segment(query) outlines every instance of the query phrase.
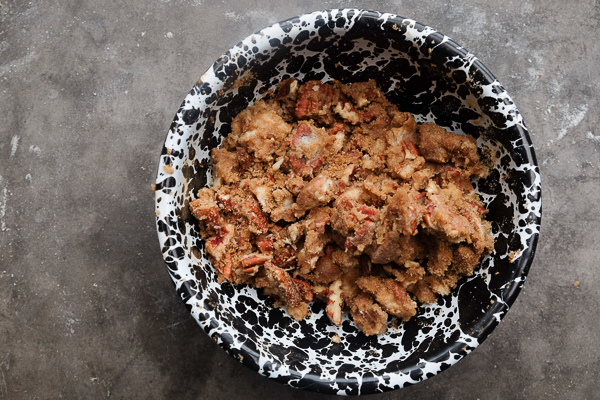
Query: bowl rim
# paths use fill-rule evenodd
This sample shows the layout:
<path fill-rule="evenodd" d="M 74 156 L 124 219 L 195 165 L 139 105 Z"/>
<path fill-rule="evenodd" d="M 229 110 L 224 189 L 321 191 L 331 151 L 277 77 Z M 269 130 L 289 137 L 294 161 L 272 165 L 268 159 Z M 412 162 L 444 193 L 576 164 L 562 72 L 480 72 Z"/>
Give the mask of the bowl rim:
<path fill-rule="evenodd" d="M 473 348 L 464 350 L 464 344 L 456 341 L 447 347 L 441 349 L 428 360 L 435 360 L 444 357 L 449 351 L 458 355 L 456 359 L 444 363 L 436 375 L 462 359 L 484 341 L 495 328 L 513 304 L 521 290 L 526 277 L 532 264 L 537 246 L 542 213 L 541 200 L 541 178 L 536 186 L 537 192 L 532 195 L 531 200 L 540 202 L 539 213 L 533 222 L 538 226 L 538 231 L 531 235 L 527 246 L 518 260 L 520 264 L 519 268 L 520 274 L 514 282 L 519 284 L 511 284 L 507 287 L 503 297 L 504 301 L 499 314 L 495 316 L 488 312 L 483 315 L 485 324 L 474 335 L 477 340 Z M 401 21 L 408 21 L 418 30 L 431 30 L 431 34 L 439 36 L 440 44 L 464 57 L 473 57 L 471 67 L 479 71 L 488 83 L 498 82 L 495 76 L 471 53 L 447 36 L 428 26 L 417 21 L 394 14 L 377 12 L 360 9 L 345 8 L 343 9 L 331 9 L 298 15 L 278 22 L 249 35 L 236 45 L 231 47 L 226 54 L 244 41 L 268 29 L 285 24 L 292 24 L 300 18 L 318 13 L 329 17 L 335 21 L 334 14 L 340 11 L 352 11 L 360 14 L 360 18 L 384 18 Z M 526 158 L 533 167 L 537 168 L 539 178 L 539 167 L 531 139 L 523 122 L 513 126 L 517 130 L 526 154 Z M 188 309 L 192 307 L 184 300 L 196 295 L 191 287 L 180 282 L 180 277 L 174 276 L 171 270 L 167 268 L 176 289 Z M 345 394 L 336 389 L 330 381 L 313 380 L 310 385 L 301 388 L 318 392 L 334 394 Z M 224 68 L 228 58 L 224 55 L 219 58 L 207 69 L 206 73 Z M 161 156 L 156 179 L 157 185 L 164 180 L 164 160 Z M 241 351 L 232 352 L 232 348 L 224 341 L 220 340 L 218 344 L 231 355 L 239 354 Z M 392 390 L 397 388 L 384 386 L 371 392 L 360 392 L 360 395 Z M 265 376 L 265 373 L 256 368 L 256 364 L 239 360 L 246 366 Z M 159 242 L 168 237 L 158 229 L 160 219 L 157 214 L 156 219 Z M 279 376 L 273 379 L 294 387 L 299 388 L 290 383 L 288 377 Z M 195 93 L 197 83 L 187 95 L 180 107 L 180 111 L 185 105 L 186 99 Z M 169 132 L 175 123 L 180 120 L 177 112 L 175 116 Z M 424 374 L 416 382 L 424 381 L 430 377 Z M 168 135 L 163 144 L 163 155 L 167 147 Z M 157 211 L 164 206 L 155 201 L 155 207 Z M 402 370 L 403 373 L 410 374 L 413 370 Z M 197 317 L 193 318 L 204 328 Z M 166 263 L 166 254 L 163 250 L 163 257 Z M 406 383 L 406 387 L 412 383 Z"/>

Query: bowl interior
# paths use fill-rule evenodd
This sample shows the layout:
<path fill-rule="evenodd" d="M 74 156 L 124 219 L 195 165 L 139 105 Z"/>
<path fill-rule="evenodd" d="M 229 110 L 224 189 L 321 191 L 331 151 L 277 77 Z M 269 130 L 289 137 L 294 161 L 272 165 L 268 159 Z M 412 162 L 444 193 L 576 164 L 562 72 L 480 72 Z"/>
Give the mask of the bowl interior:
<path fill-rule="evenodd" d="M 164 259 L 180 296 L 203 329 L 230 354 L 260 373 L 295 387 L 336 394 L 365 394 L 395 389 L 427 379 L 455 363 L 479 345 L 500 321 L 520 291 L 534 254 L 541 220 L 540 177 L 532 145 L 520 113 L 503 87 L 477 58 L 445 36 L 426 26 L 395 15 L 347 9 L 311 13 L 278 23 L 246 38 L 222 56 L 199 80 L 182 103 L 169 130 L 161 156 L 156 185 L 157 228 Z M 292 77 L 305 81 L 313 79 L 328 81 L 336 79 L 346 83 L 376 79 L 386 96 L 402 110 L 413 112 L 418 122 L 432 121 L 452 131 L 475 136 L 481 151 L 496 161 L 489 178 L 476 181 L 476 189 L 488 207 L 496 243 L 494 252 L 484 260 L 474 276 L 461 280 L 457 289 L 434 304 L 420 307 L 417 316 L 408 322 L 392 326 L 380 337 L 365 337 L 346 316 L 341 327 L 331 326 L 322 305 L 313 305 L 310 317 L 298 323 L 280 309 L 273 309 L 271 300 L 252 288 L 217 283 L 216 276 L 204 252 L 197 225 L 187 208 L 199 188 L 210 184 L 209 153 L 230 131 L 231 120 L 242 110 L 266 95 L 280 81 Z M 342 339 L 339 344 L 331 340 L 336 334 Z"/>

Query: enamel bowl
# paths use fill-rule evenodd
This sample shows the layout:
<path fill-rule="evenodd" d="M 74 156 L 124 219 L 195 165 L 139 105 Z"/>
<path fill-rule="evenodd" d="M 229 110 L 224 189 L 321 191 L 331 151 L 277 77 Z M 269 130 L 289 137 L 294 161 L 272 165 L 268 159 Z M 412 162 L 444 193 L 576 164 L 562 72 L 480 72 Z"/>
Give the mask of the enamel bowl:
<path fill-rule="evenodd" d="M 258 373 L 297 388 L 342 395 L 367 394 L 392 390 L 423 381 L 450 367 L 475 349 L 496 327 L 518 295 L 534 256 L 541 220 L 541 181 L 533 147 L 520 112 L 504 88 L 476 57 L 444 35 L 427 26 L 396 15 L 350 9 L 311 13 L 280 22 L 247 37 L 220 57 L 193 87 L 177 111 L 161 153 L 155 193 L 157 230 L 163 256 L 178 294 L 202 329 L 232 356 Z M 494 252 L 483 260 L 481 266 L 472 277 L 464 278 L 453 292 L 432 305 L 422 306 L 411 321 L 390 326 L 386 333 L 377 337 L 366 337 L 346 316 L 341 327 L 331 326 L 322 305 L 313 305 L 310 317 L 300 322 L 295 321 L 283 310 L 273 308 L 271 300 L 251 287 L 218 284 L 214 270 L 204 253 L 196 222 L 187 209 L 199 188 L 210 184 L 209 154 L 230 131 L 231 119 L 245 108 L 260 99 L 279 82 L 291 76 L 303 81 L 336 79 L 346 83 L 376 79 L 386 96 L 402 110 L 413 113 L 418 122 L 432 121 L 452 131 L 474 136 L 480 148 L 495 160 L 494 169 L 488 178 L 475 181 L 476 189 L 487 206 L 496 242 Z"/>

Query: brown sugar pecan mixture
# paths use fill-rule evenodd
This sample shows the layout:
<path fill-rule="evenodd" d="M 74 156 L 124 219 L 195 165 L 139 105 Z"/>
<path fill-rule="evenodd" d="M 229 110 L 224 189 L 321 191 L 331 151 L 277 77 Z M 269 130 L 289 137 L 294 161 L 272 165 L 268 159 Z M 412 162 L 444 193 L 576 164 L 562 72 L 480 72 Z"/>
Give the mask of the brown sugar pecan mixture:
<path fill-rule="evenodd" d="M 206 250 L 220 279 L 261 288 L 298 321 L 306 317 L 312 300 L 325 301 L 327 314 L 333 324 L 340 326 L 344 310 L 348 311 L 355 324 L 368 336 L 386 332 L 389 315 L 408 320 L 417 313 L 417 302 L 433 303 L 438 295 L 447 295 L 461 277 L 471 275 L 483 256 L 491 252 L 494 244 L 489 222 L 484 219 L 486 210 L 471 184 L 471 176 L 484 176 L 488 173 L 478 156 L 476 142 L 472 137 L 451 133 L 432 123 L 417 124 L 410 113 L 400 111 L 387 100 L 374 81 L 344 85 L 339 82 L 325 83 L 310 81 L 303 85 L 292 78 L 279 84 L 277 92 L 241 112 L 232 122 L 232 130 L 219 149 L 212 150 L 213 187 L 200 190 L 190 205 L 191 212 L 198 219 Z"/>

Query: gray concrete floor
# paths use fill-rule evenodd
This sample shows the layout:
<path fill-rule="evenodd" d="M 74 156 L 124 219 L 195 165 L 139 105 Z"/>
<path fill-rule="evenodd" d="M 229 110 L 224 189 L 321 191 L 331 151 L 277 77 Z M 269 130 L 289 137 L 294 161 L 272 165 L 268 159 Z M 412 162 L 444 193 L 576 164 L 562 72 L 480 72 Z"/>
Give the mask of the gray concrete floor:
<path fill-rule="evenodd" d="M 222 351 L 197 326 L 177 297 L 162 260 L 155 231 L 151 184 L 154 179 L 161 146 L 176 109 L 195 81 L 222 52 L 249 34 L 272 23 L 307 11 L 348 5 L 340 1 L 249 0 L 242 5 L 233 2 L 200 0 L 115 1 L 73 0 L 24 1 L 0 0 L 0 301 L 0 399 L 113 398 L 139 399 L 166 398 L 191 399 L 324 399 L 330 397 L 290 389 L 250 371 Z M 371 397 L 375 399 L 600 399 L 600 323 L 599 214 L 595 205 L 600 193 L 600 78 L 600 7 L 597 1 L 532 0 L 448 2 L 401 0 L 355 2 L 354 6 L 396 13 L 433 26 L 474 52 L 496 75 L 515 99 L 530 129 L 543 175 L 544 219 L 538 253 L 523 291 L 503 322 L 476 351 L 444 373 L 416 386 Z"/>

